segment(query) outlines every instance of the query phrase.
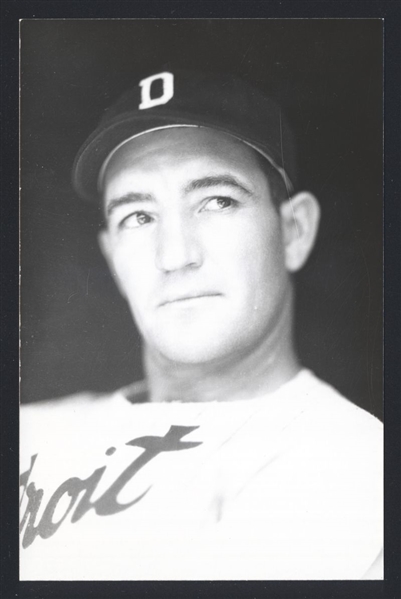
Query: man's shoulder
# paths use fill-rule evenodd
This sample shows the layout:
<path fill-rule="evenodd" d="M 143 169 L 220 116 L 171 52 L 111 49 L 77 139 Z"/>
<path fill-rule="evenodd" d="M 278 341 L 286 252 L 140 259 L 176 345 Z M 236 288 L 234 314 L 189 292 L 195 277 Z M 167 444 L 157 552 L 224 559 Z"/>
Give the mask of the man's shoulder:
<path fill-rule="evenodd" d="M 303 438 L 307 440 L 306 445 L 319 444 L 323 452 L 331 454 L 335 446 L 337 455 L 360 457 L 363 461 L 370 456 L 377 460 L 381 459 L 383 448 L 383 424 L 379 419 L 366 410 L 346 398 L 331 385 L 323 381 L 310 372 L 306 370 L 302 384 L 303 408 L 301 421 L 298 429 Z M 294 424 L 294 429 L 298 428 Z"/>
<path fill-rule="evenodd" d="M 33 416 L 36 414 L 51 414 L 55 412 L 69 411 L 73 411 L 77 409 L 86 408 L 90 407 L 96 404 L 100 401 L 111 398 L 113 394 L 102 394 L 94 392 L 84 391 L 56 398 L 49 398 L 27 403 L 22 403 L 20 407 L 20 412 L 22 416 Z"/>
<path fill-rule="evenodd" d="M 319 418 L 323 419 L 328 418 L 344 418 L 343 422 L 348 421 L 359 422 L 363 425 L 378 429 L 382 429 L 382 423 L 378 418 L 365 409 L 357 405 L 352 401 L 348 399 L 339 391 L 330 384 L 322 380 L 312 372 L 308 370 L 304 370 L 302 374 L 302 383 L 301 387 L 304 396 Z"/>
<path fill-rule="evenodd" d="M 128 386 L 109 392 L 97 392 L 87 391 L 79 392 L 57 398 L 51 398 L 23 404 L 21 404 L 21 418 L 28 418 L 36 416 L 48 414 L 51 418 L 53 414 L 58 417 L 63 413 L 73 413 L 77 412 L 82 413 L 83 411 L 101 408 L 124 402 L 133 404 L 147 402 L 147 386 L 145 381 L 138 381 Z"/>

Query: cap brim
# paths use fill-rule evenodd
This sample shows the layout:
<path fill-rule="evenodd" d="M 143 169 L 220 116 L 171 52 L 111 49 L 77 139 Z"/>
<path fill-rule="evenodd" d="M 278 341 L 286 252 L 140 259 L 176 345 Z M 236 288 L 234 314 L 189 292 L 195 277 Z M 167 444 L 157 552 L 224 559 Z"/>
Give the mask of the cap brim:
<path fill-rule="evenodd" d="M 247 138 L 233 127 L 227 128 L 210 120 L 204 121 L 189 115 L 182 115 L 172 118 L 171 112 L 166 118 L 162 114 L 152 118 L 133 116 L 131 112 L 125 119 L 122 114 L 114 122 L 110 122 L 106 128 L 100 127 L 92 134 L 81 148 L 78 153 L 73 166 L 73 186 L 81 197 L 91 202 L 98 201 L 101 191 L 99 184 L 99 175 L 101 179 L 108 160 L 117 148 L 127 141 L 153 131 L 169 128 L 180 127 L 202 127 L 213 128 L 242 141 L 263 155 L 281 174 L 289 191 L 292 191 L 292 184 L 284 170 L 277 163 L 272 149 L 257 142 L 253 139 Z"/>

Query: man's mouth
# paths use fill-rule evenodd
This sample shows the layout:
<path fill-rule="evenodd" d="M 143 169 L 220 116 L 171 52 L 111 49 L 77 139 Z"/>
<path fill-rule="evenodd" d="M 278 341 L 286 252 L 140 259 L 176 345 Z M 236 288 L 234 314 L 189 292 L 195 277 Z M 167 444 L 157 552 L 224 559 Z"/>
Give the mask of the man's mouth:
<path fill-rule="evenodd" d="M 160 302 L 159 307 L 165 306 L 173 304 L 181 304 L 195 302 L 198 300 L 207 299 L 221 296 L 222 294 L 215 292 L 191 292 L 187 293 L 169 296 Z"/>

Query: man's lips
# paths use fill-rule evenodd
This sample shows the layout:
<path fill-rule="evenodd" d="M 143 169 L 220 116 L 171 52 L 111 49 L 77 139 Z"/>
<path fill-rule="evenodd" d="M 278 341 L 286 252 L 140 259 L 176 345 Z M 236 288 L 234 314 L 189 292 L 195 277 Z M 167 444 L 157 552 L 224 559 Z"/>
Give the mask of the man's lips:
<path fill-rule="evenodd" d="M 172 304 L 177 304 L 193 300 L 208 298 L 217 297 L 223 295 L 217 292 L 190 292 L 186 293 L 180 294 L 170 296 L 164 299 L 159 303 L 159 307 L 160 307 Z"/>

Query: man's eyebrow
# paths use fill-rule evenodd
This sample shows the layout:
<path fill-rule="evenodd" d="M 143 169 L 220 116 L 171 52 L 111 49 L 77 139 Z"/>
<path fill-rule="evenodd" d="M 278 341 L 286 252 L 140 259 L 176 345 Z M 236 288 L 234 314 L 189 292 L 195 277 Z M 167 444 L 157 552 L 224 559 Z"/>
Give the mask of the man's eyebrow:
<path fill-rule="evenodd" d="M 185 187 L 185 192 L 188 193 L 195 190 L 200 189 L 210 188 L 216 186 L 230 186 L 239 189 L 249 195 L 252 195 L 252 191 L 243 185 L 238 179 L 233 176 L 229 174 L 222 174 L 220 175 L 212 175 L 193 180 Z"/>
<path fill-rule="evenodd" d="M 205 189 L 217 186 L 230 186 L 238 189 L 249 195 L 253 193 L 236 178 L 229 174 L 223 174 L 221 175 L 211 175 L 192 180 L 184 189 L 185 193 L 189 193 L 192 191 L 199 189 Z M 129 193 L 120 197 L 111 199 L 105 209 L 106 215 L 109 216 L 117 208 L 127 204 L 136 203 L 155 202 L 153 195 L 141 193 Z"/>
<path fill-rule="evenodd" d="M 122 196 L 111 200 L 106 207 L 106 215 L 108 216 L 117 208 L 124 205 L 129 204 L 136 203 L 153 202 L 154 198 L 150 194 L 134 193 L 129 193 Z"/>

